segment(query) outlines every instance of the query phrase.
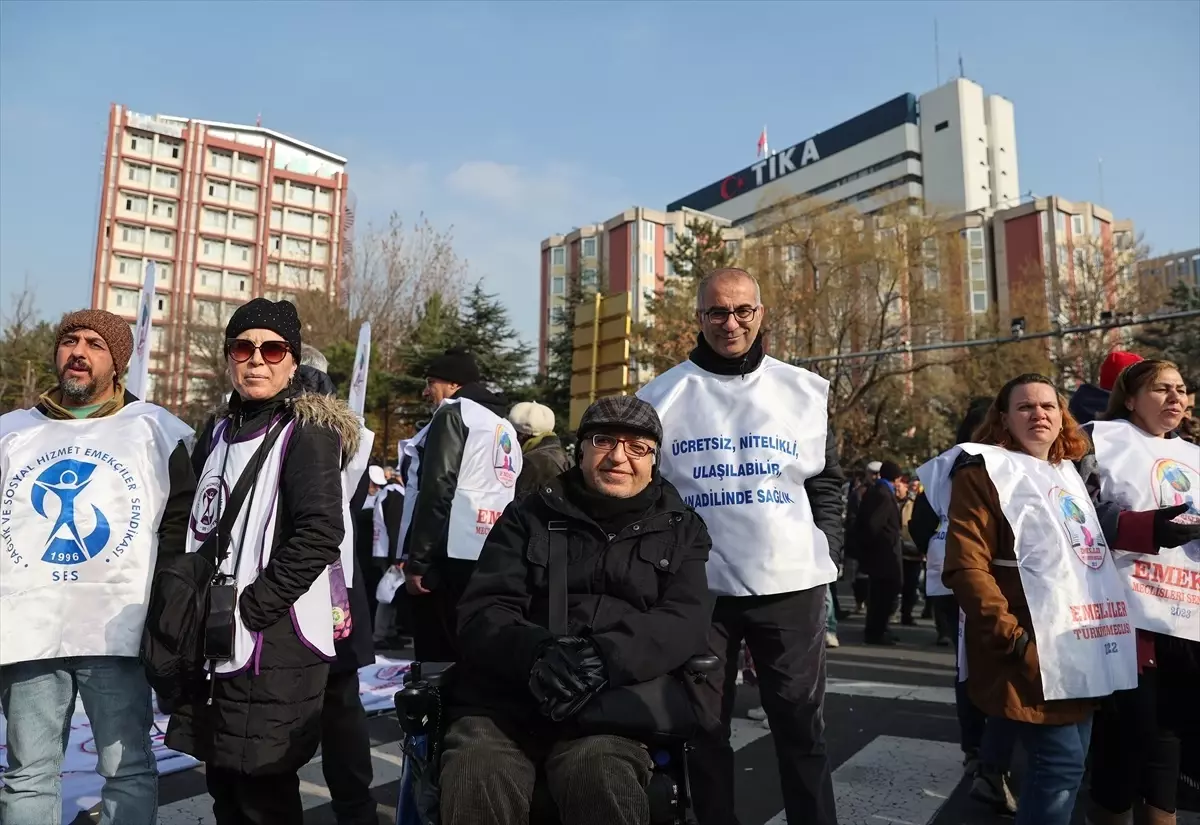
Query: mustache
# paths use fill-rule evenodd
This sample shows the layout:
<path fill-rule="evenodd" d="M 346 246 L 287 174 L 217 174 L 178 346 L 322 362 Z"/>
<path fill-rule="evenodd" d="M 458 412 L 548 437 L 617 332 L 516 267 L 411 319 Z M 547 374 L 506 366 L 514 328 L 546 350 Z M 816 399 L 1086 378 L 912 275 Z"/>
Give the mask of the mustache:
<path fill-rule="evenodd" d="M 71 359 L 66 363 L 62 369 L 62 374 L 71 369 L 85 371 L 91 374 L 92 371 L 90 366 L 84 359 Z"/>

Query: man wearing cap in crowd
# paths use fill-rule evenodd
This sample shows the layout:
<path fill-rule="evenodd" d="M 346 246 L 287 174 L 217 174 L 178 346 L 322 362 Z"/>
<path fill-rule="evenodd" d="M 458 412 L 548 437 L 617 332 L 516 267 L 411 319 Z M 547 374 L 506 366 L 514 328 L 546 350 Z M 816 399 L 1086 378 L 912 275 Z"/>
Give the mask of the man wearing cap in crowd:
<path fill-rule="evenodd" d="M 686 710 L 690 704 L 681 680 L 669 675 L 702 649 L 713 606 L 705 571 L 710 542 L 703 520 L 655 470 L 662 443 L 662 427 L 652 407 L 631 395 L 596 400 L 583 415 L 578 430 L 577 465 L 508 507 L 489 536 L 459 609 L 461 660 L 448 703 L 449 722 L 441 772 L 441 812 L 443 825 L 527 825 L 539 762 L 562 822 L 572 825 L 641 825 L 651 818 L 646 788 L 653 767 L 649 751 L 634 737 L 658 731 L 638 728 L 637 714 L 607 714 L 605 700 L 627 686 L 653 682 Z M 566 605 L 562 622 L 550 619 L 562 598 L 550 593 L 547 564 L 565 566 Z M 614 724 L 623 735 L 594 735 Z"/>
<path fill-rule="evenodd" d="M 101 825 L 153 825 L 157 808 L 157 769 L 150 736 L 153 713 L 151 695 L 138 656 L 152 574 L 165 558 L 182 552 L 196 483 L 189 456 L 193 430 L 165 410 L 126 392 L 121 381 L 134 345 L 128 322 L 102 309 L 67 314 L 57 330 L 54 364 L 59 385 L 42 396 L 36 407 L 0 416 L 0 469 L 5 485 L 0 561 L 0 703 L 7 721 L 8 764 L 0 794 L 0 822 L 24 825 L 58 822 L 62 812 L 60 769 L 64 758 L 65 736 L 78 697 L 90 721 L 97 754 L 97 771 L 104 779 L 100 818 Z"/>
<path fill-rule="evenodd" d="M 831 775 L 824 739 L 826 587 L 837 579 L 842 553 L 843 475 L 827 412 L 828 382 L 816 374 L 767 356 L 760 333 L 765 313 L 757 281 L 743 269 L 724 268 L 707 275 L 698 284 L 696 314 L 700 334 L 688 360 L 650 382 L 637 394 L 656 408 L 664 426 L 661 473 L 703 517 L 713 538 L 707 578 L 717 598 L 708 644 L 725 666 L 725 679 L 711 679 L 699 689 L 704 698 L 705 732 L 689 765 L 700 825 L 735 824 L 733 751 L 730 739 L 738 651 L 744 638 L 755 663 L 763 706 L 774 737 L 787 821 L 809 825 L 835 825 L 836 817 Z"/>
<path fill-rule="evenodd" d="M 548 407 L 535 402 L 521 402 L 513 406 L 509 418 L 515 429 L 522 448 L 523 465 L 516 487 L 516 498 L 523 497 L 570 468 L 571 463 L 558 437 L 554 432 L 555 420 L 553 411 Z"/>
<path fill-rule="evenodd" d="M 888 623 L 902 589 L 902 527 L 900 506 L 897 497 L 896 483 L 902 474 L 900 467 L 893 461 L 880 462 L 878 477 L 864 492 L 854 527 L 854 540 L 858 548 L 860 569 L 869 576 L 870 583 L 865 624 L 864 639 L 867 644 L 894 645 L 897 639 L 888 631 Z"/>
<path fill-rule="evenodd" d="M 405 559 L 405 586 L 412 599 L 415 656 L 420 661 L 455 661 L 457 657 L 455 609 L 494 522 L 512 500 L 522 465 L 522 451 L 511 423 L 503 417 L 509 408 L 504 398 L 483 387 L 475 358 L 462 348 L 451 348 L 433 359 L 427 368 L 424 395 L 435 410 L 431 422 L 404 445 L 404 453 L 410 460 L 403 522 L 399 531 Z"/>
<path fill-rule="evenodd" d="M 1088 383 L 1081 384 L 1071 396 L 1068 407 L 1070 412 L 1081 426 L 1092 421 L 1105 412 L 1109 397 L 1118 377 L 1124 369 L 1144 360 L 1142 356 L 1124 350 L 1114 350 L 1109 353 L 1101 365 L 1098 378 L 1099 386 Z"/>

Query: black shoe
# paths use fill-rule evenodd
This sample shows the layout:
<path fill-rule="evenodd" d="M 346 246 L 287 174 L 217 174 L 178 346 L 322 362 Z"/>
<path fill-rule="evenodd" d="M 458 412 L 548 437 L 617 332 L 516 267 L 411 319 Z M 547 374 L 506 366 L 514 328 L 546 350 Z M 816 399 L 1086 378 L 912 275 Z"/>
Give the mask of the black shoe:
<path fill-rule="evenodd" d="M 895 646 L 898 642 L 895 636 L 890 633 L 886 632 L 879 637 L 864 637 L 864 643 L 868 645 L 887 646 Z"/>

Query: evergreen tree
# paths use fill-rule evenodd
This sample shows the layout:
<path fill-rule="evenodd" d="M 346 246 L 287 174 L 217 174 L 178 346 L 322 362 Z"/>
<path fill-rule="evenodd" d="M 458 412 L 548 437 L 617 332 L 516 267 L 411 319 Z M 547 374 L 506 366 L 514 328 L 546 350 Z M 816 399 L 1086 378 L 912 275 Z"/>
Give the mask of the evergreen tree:
<path fill-rule="evenodd" d="M 456 307 L 446 302 L 440 293 L 434 293 L 426 301 L 413 328 L 404 341 L 399 343 L 395 350 L 398 369 L 387 377 L 390 391 L 386 406 L 397 413 L 404 423 L 413 424 L 429 418 L 429 408 L 422 396 L 426 381 L 425 372 L 431 361 L 450 347 L 459 344 L 459 315 Z M 392 342 L 380 342 L 381 347 Z"/>
<path fill-rule="evenodd" d="M 563 305 L 555 310 L 552 319 L 552 324 L 561 326 L 560 330 L 548 339 L 548 362 L 546 374 L 540 377 L 539 393 L 536 400 L 552 409 L 555 413 L 557 432 L 563 432 L 569 425 L 576 311 L 582 299 L 582 293 L 578 279 L 569 279 Z"/>
<path fill-rule="evenodd" d="M 1190 390 L 1200 384 L 1200 319 L 1191 317 L 1162 322 L 1147 328 L 1136 339 L 1139 344 L 1155 349 L 1163 359 L 1176 362 Z M 1165 309 L 1166 313 L 1200 310 L 1200 290 L 1180 281 L 1173 289 Z"/>
<path fill-rule="evenodd" d="M 484 383 L 497 385 L 509 396 L 520 394 L 520 388 L 528 385 L 531 369 L 529 348 L 521 341 L 511 322 L 507 308 L 499 301 L 496 295 L 484 292 L 481 282 L 477 282 L 464 298 L 458 315 L 455 345 L 464 347 L 474 355 Z"/>

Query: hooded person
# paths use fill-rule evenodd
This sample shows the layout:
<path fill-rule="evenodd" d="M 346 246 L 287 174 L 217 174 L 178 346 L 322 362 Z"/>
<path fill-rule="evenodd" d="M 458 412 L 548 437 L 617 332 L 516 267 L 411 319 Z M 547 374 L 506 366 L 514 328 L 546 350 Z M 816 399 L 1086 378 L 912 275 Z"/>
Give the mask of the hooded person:
<path fill-rule="evenodd" d="M 1088 383 L 1081 384 L 1071 396 L 1067 409 L 1081 426 L 1094 420 L 1105 412 L 1111 392 L 1119 376 L 1126 368 L 1143 360 L 1142 356 L 1126 351 L 1115 350 L 1109 353 L 1102 364 L 1099 376 L 1099 386 Z"/>
<path fill-rule="evenodd" d="M 515 429 L 522 448 L 523 466 L 516 487 L 516 497 L 520 498 L 535 490 L 543 484 L 571 467 L 571 461 L 555 431 L 555 416 L 551 408 L 535 402 L 520 402 L 512 408 L 509 418 Z"/>
<path fill-rule="evenodd" d="M 513 499 L 516 483 L 522 468 L 522 452 L 514 427 L 504 416 L 509 408 L 504 397 L 484 388 L 475 358 L 463 348 L 451 348 L 433 359 L 427 368 L 424 395 L 435 411 L 429 423 L 405 444 L 402 459 L 410 459 L 400 542 L 405 558 L 405 588 L 411 596 L 415 655 L 419 661 L 456 661 L 456 607 L 494 522 Z"/>
<path fill-rule="evenodd" d="M 100 309 L 67 314 L 57 329 L 53 359 L 58 386 L 43 395 L 35 407 L 0 416 L 0 472 L 5 480 L 3 550 L 0 554 L 0 700 L 7 723 L 8 767 L 0 784 L 0 823 L 57 823 L 62 813 L 61 766 L 73 707 L 79 698 L 92 724 L 100 775 L 104 776 L 99 820 L 102 825 L 153 825 L 157 804 L 157 770 L 149 731 L 153 713 L 151 691 L 138 658 L 153 571 L 183 551 L 196 480 L 187 455 L 193 430 L 163 408 L 133 397 L 121 382 L 134 346 L 128 321 Z"/>
<path fill-rule="evenodd" d="M 252 822 L 285 825 L 303 820 L 297 771 L 313 757 L 322 737 L 321 717 L 331 662 L 337 661 L 332 593 L 346 587 L 339 568 L 346 525 L 343 471 L 359 450 L 360 422 L 344 403 L 320 392 L 306 392 L 297 371 L 302 348 L 300 319 L 293 303 L 256 298 L 235 311 L 225 330 L 226 367 L 235 390 L 192 455 L 199 480 L 188 537 L 188 552 L 216 549 L 217 571 L 235 592 L 227 636 L 206 627 L 206 657 L 210 663 L 205 683 L 188 691 L 173 712 L 167 729 L 166 746 L 205 761 L 205 775 L 217 824 Z M 242 502 L 229 501 L 244 476 L 250 485 Z"/>

